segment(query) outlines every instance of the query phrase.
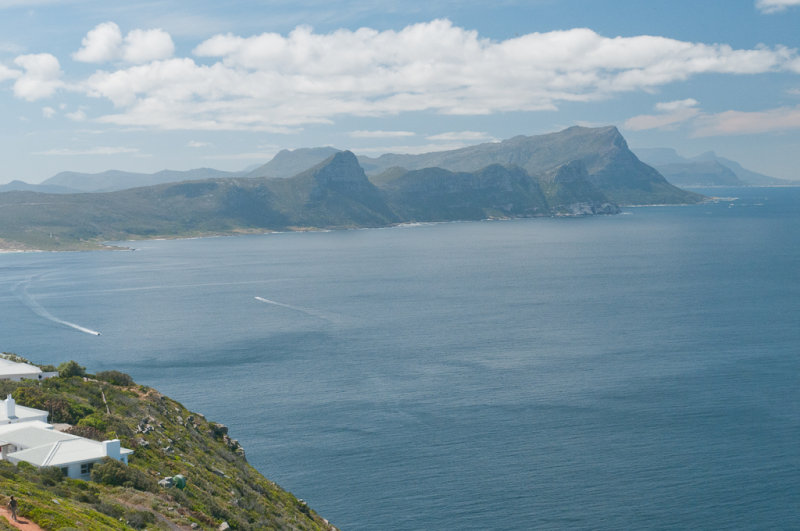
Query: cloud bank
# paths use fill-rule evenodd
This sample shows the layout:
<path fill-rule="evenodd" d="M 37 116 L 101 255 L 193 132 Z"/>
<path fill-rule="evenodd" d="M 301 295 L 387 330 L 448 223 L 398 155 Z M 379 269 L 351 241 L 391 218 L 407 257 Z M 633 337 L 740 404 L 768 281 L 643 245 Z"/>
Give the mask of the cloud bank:
<path fill-rule="evenodd" d="M 800 6 L 800 0 L 756 0 L 756 8 L 764 13 L 771 14 L 783 11 L 792 6 Z"/>
<path fill-rule="evenodd" d="M 246 37 L 230 34 L 218 34 L 198 44 L 190 56 L 176 57 L 171 36 L 160 29 L 132 30 L 124 36 L 115 22 L 104 22 L 88 32 L 71 58 L 79 62 L 108 65 L 65 85 L 58 60 L 49 54 L 19 56 L 15 61 L 17 68 L 0 65 L 0 80 L 12 80 L 16 96 L 29 100 L 49 98 L 61 87 L 113 103 L 114 112 L 93 118 L 103 123 L 161 129 L 224 130 L 251 130 L 290 133 L 308 124 L 330 123 L 340 116 L 390 116 L 406 112 L 431 112 L 448 115 L 479 115 L 518 111 L 554 110 L 566 102 L 589 102 L 637 91 L 652 92 L 664 85 L 704 74 L 749 75 L 785 71 L 800 73 L 797 51 L 779 46 L 737 50 L 728 45 L 695 43 L 655 36 L 607 37 L 585 28 L 529 34 L 501 41 L 490 40 L 443 19 L 385 31 L 366 28 L 319 33 L 302 25 L 286 35 L 267 33 Z M 675 123 L 699 112 L 691 105 L 678 105 L 674 108 L 663 108 L 649 120 Z M 642 118 L 631 127 L 648 128 L 647 119 Z"/>
<path fill-rule="evenodd" d="M 631 130 L 672 129 L 681 124 L 699 115 L 701 110 L 696 106 L 700 103 L 692 98 L 682 100 L 657 103 L 655 107 L 659 114 L 647 115 L 641 115 L 630 118 L 624 123 L 624 127 Z"/>
<path fill-rule="evenodd" d="M 123 38 L 119 26 L 113 22 L 106 22 L 100 24 L 86 34 L 82 41 L 82 46 L 79 50 L 72 54 L 72 58 L 77 61 L 91 63 L 100 63 L 117 60 L 138 64 L 167 58 L 172 56 L 174 52 L 174 44 L 169 34 L 161 29 L 152 29 L 148 30 L 136 29 L 131 31 Z"/>
<path fill-rule="evenodd" d="M 780 107 L 766 110 L 749 112 L 732 110 L 719 113 L 705 113 L 699 107 L 699 102 L 693 99 L 687 99 L 678 101 L 659 103 L 655 106 L 659 113 L 651 115 L 641 115 L 630 118 L 624 123 L 624 127 L 631 130 L 672 129 L 684 126 L 688 129 L 690 136 L 695 137 L 723 136 L 787 131 L 800 129 L 800 105 Z"/>

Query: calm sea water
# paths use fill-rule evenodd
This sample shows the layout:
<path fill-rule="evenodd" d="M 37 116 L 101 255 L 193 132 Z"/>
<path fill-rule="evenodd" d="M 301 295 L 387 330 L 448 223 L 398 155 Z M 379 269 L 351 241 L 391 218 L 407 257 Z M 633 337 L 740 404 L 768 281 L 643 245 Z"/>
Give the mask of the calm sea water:
<path fill-rule="evenodd" d="M 0 348 L 48 364 L 76 358 L 90 370 L 120 369 L 214 419 L 228 424 L 257 468 L 345 530 L 620 528 L 799 528 L 800 508 L 800 188 L 710 190 L 736 199 L 698 206 L 629 209 L 620 216 L 440 224 L 386 229 L 135 243 L 136 252 L 0 254 Z"/>

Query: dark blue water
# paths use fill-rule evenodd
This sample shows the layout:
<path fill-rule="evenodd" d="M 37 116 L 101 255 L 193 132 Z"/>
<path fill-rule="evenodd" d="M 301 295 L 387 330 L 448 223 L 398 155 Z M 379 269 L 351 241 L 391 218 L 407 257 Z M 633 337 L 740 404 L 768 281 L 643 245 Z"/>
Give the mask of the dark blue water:
<path fill-rule="evenodd" d="M 695 207 L 632 208 L 620 216 L 441 224 L 386 229 L 135 243 L 136 252 L 0 255 L 0 348 L 48 364 L 76 358 L 91 371 L 116 368 L 229 426 L 257 468 L 345 530 L 400 529 L 664 528 L 800 528 L 800 188 L 713 189 L 712 193 L 739 198 Z"/>

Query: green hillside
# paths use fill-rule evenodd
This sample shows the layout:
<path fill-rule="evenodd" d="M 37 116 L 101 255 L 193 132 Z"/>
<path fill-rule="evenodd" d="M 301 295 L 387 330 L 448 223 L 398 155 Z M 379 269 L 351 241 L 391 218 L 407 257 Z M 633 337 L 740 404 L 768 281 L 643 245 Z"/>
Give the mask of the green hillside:
<path fill-rule="evenodd" d="M 70 362 L 59 367 L 60 376 L 49 380 L 14 382 L 0 379 L 0 394 L 10 393 L 19 404 L 49 411 L 51 423 L 69 423 L 71 433 L 98 440 L 119 438 L 123 446 L 134 450 L 127 467 L 115 460 L 93 467 L 92 482 L 64 478 L 58 468 L 37 469 L 23 462 L 16 466 L 6 461 L 0 461 L 0 491 L 6 498 L 12 494 L 18 499 L 21 516 L 48 530 L 195 529 L 218 529 L 226 524 L 232 529 L 252 530 L 273 529 L 311 530 L 331 530 L 335 529 L 305 504 L 267 479 L 247 463 L 244 450 L 228 433 L 225 426 L 208 420 L 153 389 L 135 384 L 127 374 L 111 371 L 89 375 L 76 363 Z M 160 487 L 158 480 L 179 474 L 186 478 L 185 489 Z"/>

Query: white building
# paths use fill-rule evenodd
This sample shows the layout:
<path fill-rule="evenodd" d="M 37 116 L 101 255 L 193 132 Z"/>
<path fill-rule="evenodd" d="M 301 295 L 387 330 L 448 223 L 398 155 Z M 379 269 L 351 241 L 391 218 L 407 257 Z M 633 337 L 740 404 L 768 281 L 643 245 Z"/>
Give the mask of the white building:
<path fill-rule="evenodd" d="M 89 480 L 91 468 L 105 457 L 109 457 L 127 464 L 129 456 L 134 450 L 122 448 L 118 439 L 99 442 L 54 430 L 52 425 L 47 423 L 48 412 L 18 405 L 9 394 L 5 400 L 0 401 L 0 458 L 13 463 L 24 461 L 38 467 L 59 467 L 66 477 Z"/>
<path fill-rule="evenodd" d="M 0 454 L 4 460 L 14 463 L 25 461 L 37 467 L 59 467 L 65 476 L 76 479 L 90 480 L 90 472 L 93 465 L 100 462 L 106 457 L 118 460 L 126 464 L 133 450 L 122 448 L 118 439 L 100 442 L 53 430 L 51 425 L 37 420 L 19 424 L 0 426 Z"/>
<path fill-rule="evenodd" d="M 30 379 L 39 380 L 49 378 L 57 375 L 57 372 L 43 372 L 39 367 L 26 363 L 16 362 L 0 357 L 0 379 L 5 379 L 17 381 L 24 379 Z"/>
<path fill-rule="evenodd" d="M 10 424 L 22 422 L 40 421 L 46 424 L 49 412 L 19 405 L 17 405 L 11 395 L 9 394 L 5 400 L 0 401 L 0 425 Z"/>

